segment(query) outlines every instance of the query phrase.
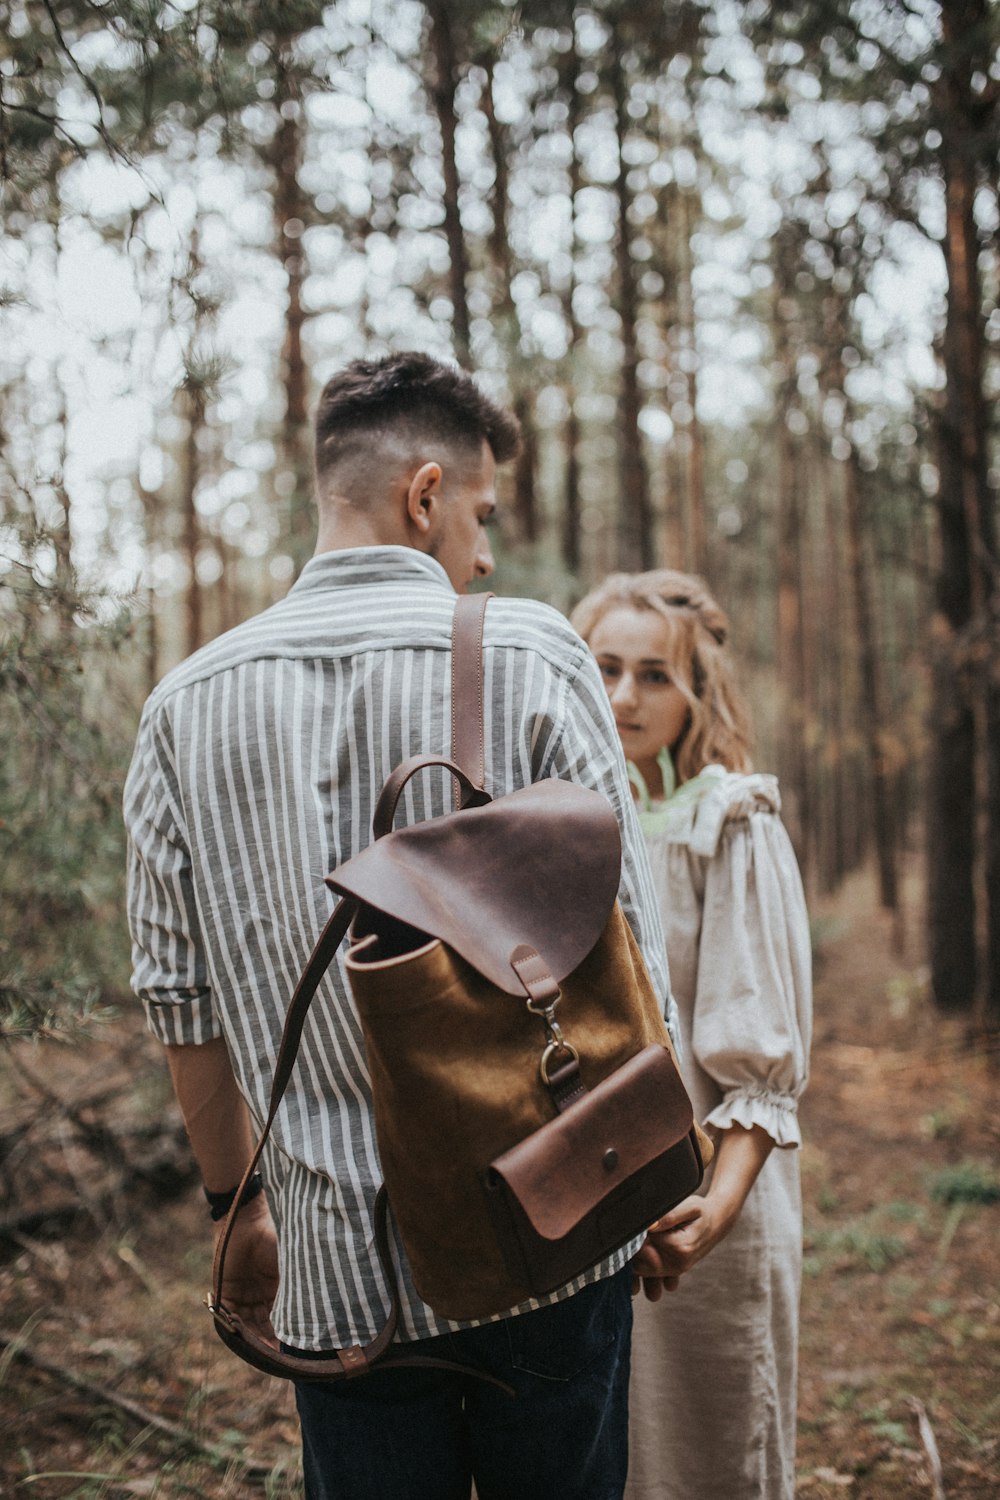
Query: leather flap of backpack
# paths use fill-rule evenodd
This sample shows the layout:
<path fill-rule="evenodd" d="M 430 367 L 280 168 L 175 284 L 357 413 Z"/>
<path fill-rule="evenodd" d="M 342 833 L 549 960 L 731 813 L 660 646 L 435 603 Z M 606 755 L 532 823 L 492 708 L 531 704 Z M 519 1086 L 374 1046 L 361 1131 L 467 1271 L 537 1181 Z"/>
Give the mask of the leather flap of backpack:
<path fill-rule="evenodd" d="M 327 876 L 327 885 L 448 944 L 499 988 L 516 996 L 524 991 L 510 963 L 512 951 L 526 943 L 536 949 L 558 983 L 574 970 L 595 945 L 610 916 L 620 885 L 621 845 L 617 820 L 608 801 L 597 791 L 553 778 L 532 784 L 482 807 L 466 809 L 405 827 L 379 839 Z"/>
<path fill-rule="evenodd" d="M 494 1161 L 489 1169 L 503 1179 L 537 1232 L 546 1239 L 557 1240 L 569 1232 L 623 1181 L 682 1140 L 693 1127 L 692 1105 L 667 1049 L 655 1044 L 642 1050 L 569 1108 Z"/>

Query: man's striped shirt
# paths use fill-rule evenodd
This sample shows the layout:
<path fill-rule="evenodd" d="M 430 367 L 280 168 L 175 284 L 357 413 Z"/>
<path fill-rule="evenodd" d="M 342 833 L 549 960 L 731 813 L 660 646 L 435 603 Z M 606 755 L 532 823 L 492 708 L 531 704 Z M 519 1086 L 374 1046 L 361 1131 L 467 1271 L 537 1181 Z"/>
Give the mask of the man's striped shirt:
<path fill-rule="evenodd" d="M 285 1010 L 301 970 L 333 906 L 323 875 L 370 843 L 374 803 L 386 777 L 406 756 L 450 752 L 450 638 L 455 595 L 439 563 L 408 547 L 374 547 L 327 553 L 311 559 L 284 600 L 203 648 L 164 678 L 145 706 L 125 793 L 129 848 L 128 911 L 133 940 L 133 988 L 145 1004 L 151 1028 L 166 1045 L 196 1044 L 224 1035 L 241 1089 L 258 1124 L 264 1117 Z M 369 1340 L 383 1321 L 389 1298 L 373 1255 L 372 1209 L 380 1175 L 362 1035 L 340 961 L 332 965 L 311 1006 L 295 1068 L 265 1153 L 265 1177 L 280 1241 L 280 1288 L 272 1319 L 279 1338 L 298 1349 L 325 1349 Z M 558 613 L 533 601 L 495 599 L 487 611 L 485 636 L 486 786 L 495 796 L 551 776 L 576 781 L 606 795 L 623 830 L 622 904 L 661 998 L 669 991 L 661 927 L 619 743 L 601 678 L 585 646 Z M 407 824 L 451 809 L 451 780 L 434 769 L 407 785 L 396 821 Z M 399 1337 L 419 1340 L 456 1326 L 436 1316 L 418 1297 L 398 1244 L 403 1304 Z M 623 1265 L 634 1245 L 601 1264 L 548 1302 Z"/>

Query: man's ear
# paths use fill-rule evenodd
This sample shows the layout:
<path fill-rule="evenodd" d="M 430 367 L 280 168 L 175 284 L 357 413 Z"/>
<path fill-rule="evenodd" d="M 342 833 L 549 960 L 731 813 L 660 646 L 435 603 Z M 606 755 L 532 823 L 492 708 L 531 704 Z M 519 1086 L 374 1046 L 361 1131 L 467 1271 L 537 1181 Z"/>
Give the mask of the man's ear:
<path fill-rule="evenodd" d="M 423 536 L 429 536 L 435 527 L 437 509 L 441 502 L 440 489 L 442 470 L 438 463 L 430 461 L 423 464 L 412 476 L 406 492 L 406 511 L 408 519 Z"/>

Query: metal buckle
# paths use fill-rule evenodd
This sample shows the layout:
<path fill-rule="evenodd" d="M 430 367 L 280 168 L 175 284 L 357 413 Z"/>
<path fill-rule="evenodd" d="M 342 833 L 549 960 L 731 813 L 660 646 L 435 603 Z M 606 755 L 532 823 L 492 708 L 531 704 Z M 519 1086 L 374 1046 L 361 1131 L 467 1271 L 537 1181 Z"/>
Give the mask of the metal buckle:
<path fill-rule="evenodd" d="M 209 1310 L 215 1320 L 232 1333 L 238 1333 L 240 1330 L 238 1322 L 228 1309 L 215 1303 L 211 1292 L 204 1297 L 204 1304 Z"/>
<path fill-rule="evenodd" d="M 564 1040 L 560 1035 L 557 1039 L 550 1041 L 544 1049 L 540 1062 L 539 1068 L 541 1079 L 546 1086 L 551 1086 L 549 1067 L 552 1057 L 561 1053 L 567 1053 L 575 1063 L 579 1063 L 579 1055 L 576 1049 L 569 1043 Z"/>

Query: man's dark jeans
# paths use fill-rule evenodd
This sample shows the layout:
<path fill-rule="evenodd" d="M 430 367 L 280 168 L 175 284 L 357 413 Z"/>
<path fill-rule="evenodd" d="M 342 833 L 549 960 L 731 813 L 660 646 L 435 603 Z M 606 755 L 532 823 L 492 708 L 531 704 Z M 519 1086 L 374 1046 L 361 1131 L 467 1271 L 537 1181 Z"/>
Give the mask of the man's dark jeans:
<path fill-rule="evenodd" d="M 342 1387 L 297 1382 L 296 1397 L 302 1427 L 307 1500 L 468 1500 L 474 1478 L 478 1500 L 617 1500 L 623 1493 L 627 1467 L 628 1384 L 631 1329 L 630 1273 L 627 1269 L 561 1302 L 500 1322 L 420 1341 L 419 1352 L 470 1364 L 497 1376 L 516 1389 L 515 1398 L 487 1383 L 452 1372 L 420 1369 L 378 1372 Z"/>

